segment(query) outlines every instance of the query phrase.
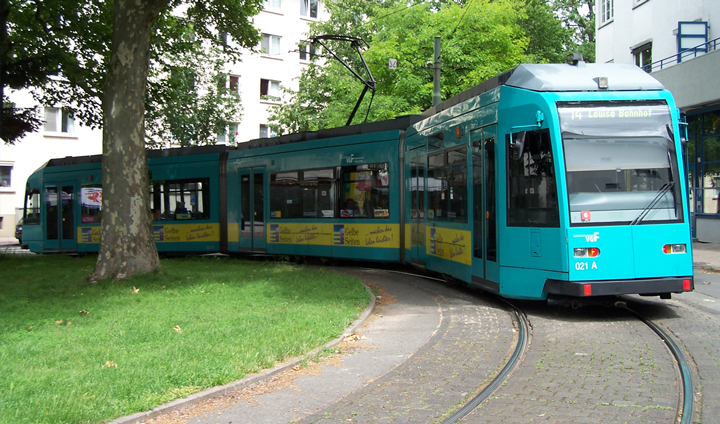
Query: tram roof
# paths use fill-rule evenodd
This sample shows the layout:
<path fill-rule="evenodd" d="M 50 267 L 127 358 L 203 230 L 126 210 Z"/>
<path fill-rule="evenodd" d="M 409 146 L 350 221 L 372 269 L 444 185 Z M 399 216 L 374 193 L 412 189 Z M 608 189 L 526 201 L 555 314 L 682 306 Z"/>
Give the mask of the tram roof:
<path fill-rule="evenodd" d="M 565 92 L 610 91 L 626 91 L 663 90 L 664 86 L 660 82 L 638 67 L 632 64 L 621 64 L 609 63 L 599 64 L 580 62 L 576 65 L 566 64 L 522 64 L 504 73 L 483 82 L 423 112 L 422 117 L 429 117 L 460 103 L 500 86 L 505 85 L 540 92 Z M 607 78 L 608 88 L 600 88 L 598 78 Z"/>

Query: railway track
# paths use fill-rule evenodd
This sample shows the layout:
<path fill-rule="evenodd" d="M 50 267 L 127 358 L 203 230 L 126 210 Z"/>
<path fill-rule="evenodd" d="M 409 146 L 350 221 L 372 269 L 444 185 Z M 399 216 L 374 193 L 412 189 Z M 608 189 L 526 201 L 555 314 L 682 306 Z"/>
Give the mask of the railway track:
<path fill-rule="evenodd" d="M 514 329 L 517 330 L 517 338 L 513 353 L 508 361 L 502 369 L 479 393 L 450 416 L 441 423 L 443 424 L 455 424 L 474 411 L 494 393 L 510 377 L 512 373 L 519 365 L 528 350 L 531 333 L 531 325 L 523 309 L 514 303 L 498 297 L 495 299 L 506 306 L 512 315 Z M 638 312 L 628 307 L 625 302 L 617 302 L 614 306 L 619 306 L 638 319 L 655 333 L 667 347 L 674 359 L 679 380 L 678 389 L 678 401 L 675 411 L 673 422 L 684 424 L 692 423 L 693 411 L 693 386 L 691 373 L 688 364 L 676 342 L 659 326 Z M 416 273 L 406 273 L 420 278 L 442 282 L 447 282 L 442 279 Z M 396 273 L 405 273 L 400 271 L 389 271 Z"/>
<path fill-rule="evenodd" d="M 662 328 L 651 321 L 638 312 L 633 310 L 626 306 L 623 306 L 627 311 L 639 319 L 656 333 L 661 338 L 672 354 L 675 360 L 677 366 L 681 384 L 678 385 L 679 391 L 678 402 L 678 406 L 676 410 L 676 422 L 683 424 L 687 424 L 692 423 L 694 399 L 692 377 L 688 364 L 677 344 L 669 334 L 662 330 Z"/>

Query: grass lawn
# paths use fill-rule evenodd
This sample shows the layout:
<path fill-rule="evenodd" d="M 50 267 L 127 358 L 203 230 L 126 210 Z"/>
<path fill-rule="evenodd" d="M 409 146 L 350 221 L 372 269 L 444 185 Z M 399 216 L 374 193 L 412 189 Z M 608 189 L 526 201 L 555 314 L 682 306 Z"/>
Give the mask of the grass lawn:
<path fill-rule="evenodd" d="M 369 296 L 358 279 L 323 270 L 276 262 L 259 262 L 213 257 L 162 260 L 163 272 L 117 282 L 85 283 L 94 265 L 94 257 L 33 256 L 0 256 L 0 423 L 96 423 L 144 410 L 206 388 L 227 383 L 272 366 L 278 361 L 303 354 L 338 336 L 368 304 Z"/>

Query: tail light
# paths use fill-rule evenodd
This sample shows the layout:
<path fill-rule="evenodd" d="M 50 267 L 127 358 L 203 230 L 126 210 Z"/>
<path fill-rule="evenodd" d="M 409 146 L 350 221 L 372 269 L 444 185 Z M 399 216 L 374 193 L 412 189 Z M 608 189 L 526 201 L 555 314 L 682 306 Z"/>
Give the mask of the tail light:
<path fill-rule="evenodd" d="M 667 244 L 663 246 L 663 252 L 666 254 L 682 254 L 687 253 L 687 249 L 686 244 Z"/>
<path fill-rule="evenodd" d="M 586 258 L 590 257 L 591 258 L 598 257 L 600 253 L 599 249 L 595 247 L 592 247 L 588 248 L 574 248 L 573 250 L 573 254 L 575 258 Z"/>

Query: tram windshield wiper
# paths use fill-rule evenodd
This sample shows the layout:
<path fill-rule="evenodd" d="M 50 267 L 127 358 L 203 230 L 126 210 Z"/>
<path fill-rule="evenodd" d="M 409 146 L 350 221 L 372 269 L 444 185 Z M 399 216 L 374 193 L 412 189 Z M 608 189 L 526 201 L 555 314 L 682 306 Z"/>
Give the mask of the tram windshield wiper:
<path fill-rule="evenodd" d="M 662 186 L 654 198 L 629 225 L 635 225 L 641 222 L 649 213 L 656 205 L 660 200 L 674 185 L 676 181 L 670 181 Z"/>

